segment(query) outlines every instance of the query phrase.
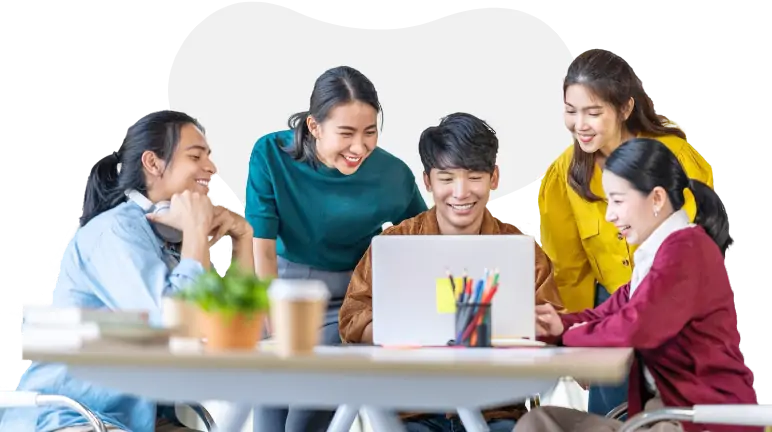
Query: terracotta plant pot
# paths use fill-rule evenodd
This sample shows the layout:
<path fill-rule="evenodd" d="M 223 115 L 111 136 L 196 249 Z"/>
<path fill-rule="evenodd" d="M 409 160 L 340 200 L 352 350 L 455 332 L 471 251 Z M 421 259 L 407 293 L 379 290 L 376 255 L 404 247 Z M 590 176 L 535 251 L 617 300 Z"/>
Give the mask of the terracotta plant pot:
<path fill-rule="evenodd" d="M 231 316 L 216 312 L 207 312 L 199 309 L 199 317 L 198 321 L 202 336 L 206 338 L 206 349 L 218 351 L 239 350 L 255 350 L 262 334 L 266 313 L 256 313 L 251 315 L 237 314 Z"/>

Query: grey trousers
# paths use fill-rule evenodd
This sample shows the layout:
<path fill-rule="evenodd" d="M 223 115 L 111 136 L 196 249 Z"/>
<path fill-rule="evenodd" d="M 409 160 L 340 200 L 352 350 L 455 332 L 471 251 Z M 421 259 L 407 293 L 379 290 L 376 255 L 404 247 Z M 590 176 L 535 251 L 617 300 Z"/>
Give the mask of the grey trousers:
<path fill-rule="evenodd" d="M 324 281 L 330 291 L 330 299 L 323 326 L 320 330 L 320 342 L 324 345 L 336 345 L 341 343 L 338 322 L 339 309 L 344 298 L 352 275 L 352 271 L 340 272 L 331 272 L 314 269 L 304 265 L 291 262 L 279 257 L 278 262 L 278 274 L 280 278 L 289 279 L 315 279 Z M 254 411 L 254 432 L 325 432 L 328 428 L 334 415 L 335 411 L 313 410 L 290 407 L 256 407 Z"/>

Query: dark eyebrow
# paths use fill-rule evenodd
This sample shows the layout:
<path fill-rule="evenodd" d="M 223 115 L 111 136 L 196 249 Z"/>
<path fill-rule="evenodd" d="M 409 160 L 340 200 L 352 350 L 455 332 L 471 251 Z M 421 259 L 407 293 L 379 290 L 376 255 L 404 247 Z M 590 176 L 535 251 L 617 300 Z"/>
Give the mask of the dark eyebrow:
<path fill-rule="evenodd" d="M 584 112 L 585 111 L 593 109 L 602 109 L 603 107 L 598 105 L 594 105 L 592 106 L 591 106 L 583 108 Z M 566 103 L 564 104 L 572 108 L 576 109 L 574 106 L 567 102 L 563 102 Z"/>
<path fill-rule="evenodd" d="M 624 193 L 612 192 L 610 194 L 609 192 L 609 197 L 616 196 L 621 196 L 625 195 Z"/>
<path fill-rule="evenodd" d="M 209 156 L 211 153 L 211 149 L 203 145 L 198 144 L 194 144 L 187 148 L 186 150 L 200 150 L 205 151 Z"/>
<path fill-rule="evenodd" d="M 338 126 L 338 129 L 341 130 L 346 130 L 354 132 L 356 131 L 356 128 L 349 126 Z M 377 125 L 375 124 L 373 124 L 368 126 L 364 129 L 367 130 L 372 129 L 377 127 Z"/>

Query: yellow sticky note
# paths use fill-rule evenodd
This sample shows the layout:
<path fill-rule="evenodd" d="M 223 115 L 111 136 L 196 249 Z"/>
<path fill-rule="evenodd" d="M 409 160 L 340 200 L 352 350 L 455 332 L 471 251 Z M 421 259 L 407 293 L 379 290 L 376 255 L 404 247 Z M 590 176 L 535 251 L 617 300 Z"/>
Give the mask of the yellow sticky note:
<path fill-rule="evenodd" d="M 437 312 L 441 314 L 448 314 L 456 312 L 456 299 L 462 288 L 463 278 L 455 278 L 454 281 L 456 288 L 455 295 L 454 293 L 449 278 L 445 277 L 437 279 L 436 286 Z"/>

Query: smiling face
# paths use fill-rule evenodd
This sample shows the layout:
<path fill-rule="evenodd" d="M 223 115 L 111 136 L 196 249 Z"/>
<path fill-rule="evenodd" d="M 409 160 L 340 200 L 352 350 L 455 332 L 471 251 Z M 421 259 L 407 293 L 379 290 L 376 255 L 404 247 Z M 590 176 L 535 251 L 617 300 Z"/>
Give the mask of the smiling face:
<path fill-rule="evenodd" d="M 170 200 L 173 195 L 188 190 L 206 195 L 209 191 L 208 183 L 216 172 L 216 168 L 210 157 L 211 151 L 204 135 L 198 128 L 191 124 L 185 124 L 180 128 L 179 141 L 168 166 L 152 152 L 148 151 L 143 154 L 142 159 L 148 181 L 148 197 L 154 202 Z"/>
<path fill-rule="evenodd" d="M 623 121 L 627 119 L 632 111 L 633 105 L 632 98 L 628 106 L 624 107 L 621 114 L 610 104 L 597 97 L 586 86 L 579 84 L 572 84 L 566 90 L 564 100 L 565 106 L 564 117 L 565 125 L 584 152 L 589 153 L 601 152 L 605 155 L 609 154 L 624 141 L 633 136 L 625 127 Z"/>
<path fill-rule="evenodd" d="M 609 171 L 604 171 L 602 177 L 603 188 L 608 198 L 608 204 L 606 214 L 606 220 L 614 224 L 630 245 L 641 245 L 651 234 L 673 211 L 671 204 L 667 198 L 665 190 L 661 187 L 657 187 L 647 195 L 634 188 L 631 183 Z"/>
<path fill-rule="evenodd" d="M 427 190 L 433 194 L 433 199 L 436 206 L 437 217 L 440 230 L 442 235 L 478 234 L 480 230 L 484 213 L 491 191 L 497 189 L 499 178 L 497 166 L 492 173 L 471 171 L 466 169 L 432 169 L 429 175 L 424 174 L 424 180 Z"/>
<path fill-rule="evenodd" d="M 354 174 L 376 147 L 378 138 L 377 123 L 377 112 L 370 104 L 356 101 L 336 106 L 330 110 L 326 119 L 320 123 L 312 117 L 308 117 L 307 124 L 316 141 L 316 153 L 319 160 L 328 167 L 336 169 L 346 175 Z"/>

